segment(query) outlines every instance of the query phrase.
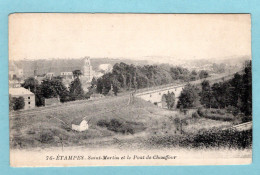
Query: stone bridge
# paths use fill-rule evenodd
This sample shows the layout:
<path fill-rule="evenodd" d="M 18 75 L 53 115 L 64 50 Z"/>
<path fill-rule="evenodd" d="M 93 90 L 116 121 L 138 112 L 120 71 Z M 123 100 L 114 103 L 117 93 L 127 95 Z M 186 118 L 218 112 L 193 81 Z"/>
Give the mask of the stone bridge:
<path fill-rule="evenodd" d="M 140 98 L 144 100 L 152 103 L 162 108 L 167 108 L 166 100 L 164 94 L 171 93 L 173 92 L 175 95 L 175 106 L 177 105 L 178 99 L 184 87 L 187 83 L 183 84 L 175 85 L 174 84 L 170 84 L 162 86 L 155 87 L 153 88 L 149 88 L 140 92 L 137 91 L 135 95 L 135 96 Z M 221 81 L 225 81 L 230 79 L 233 77 L 234 73 L 230 74 L 222 74 L 212 77 L 206 78 L 208 79 L 203 79 L 190 82 L 190 84 L 196 85 L 201 84 L 202 81 L 207 80 L 211 83 L 210 84 L 216 83 Z"/>
<path fill-rule="evenodd" d="M 167 108 L 166 100 L 164 96 L 164 94 L 171 93 L 173 92 L 175 95 L 175 105 L 177 104 L 178 98 L 180 95 L 185 85 L 179 85 L 181 86 L 176 86 L 168 87 L 160 89 L 153 90 L 140 93 L 137 93 L 135 96 L 140 98 L 146 101 L 148 101 L 162 108 Z"/>

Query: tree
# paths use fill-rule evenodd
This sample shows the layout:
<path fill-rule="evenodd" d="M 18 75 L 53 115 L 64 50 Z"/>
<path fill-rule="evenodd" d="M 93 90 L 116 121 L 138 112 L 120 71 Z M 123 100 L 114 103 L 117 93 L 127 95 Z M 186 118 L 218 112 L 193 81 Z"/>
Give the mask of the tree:
<path fill-rule="evenodd" d="M 93 76 L 91 83 L 91 88 L 96 88 L 97 84 L 97 79 L 94 77 Z"/>
<path fill-rule="evenodd" d="M 31 77 L 30 77 L 26 79 L 25 80 L 24 82 L 21 86 L 27 89 L 31 89 L 29 90 L 33 93 L 35 93 L 36 89 L 39 84 L 37 80 L 35 78 Z"/>
<path fill-rule="evenodd" d="M 248 64 L 245 67 L 243 77 L 243 81 L 242 98 L 241 97 L 242 102 L 242 106 L 241 111 L 247 116 L 253 115 L 252 114 L 252 74 L 251 61 L 245 63 Z"/>
<path fill-rule="evenodd" d="M 42 86 L 37 86 L 35 96 L 35 102 L 36 106 L 45 106 L 45 99 L 42 92 L 41 87 Z"/>
<path fill-rule="evenodd" d="M 14 106 L 13 104 L 13 109 L 16 110 L 23 109 L 25 105 L 24 98 L 20 96 L 21 97 L 16 98 L 18 97 L 13 97 L 12 102 L 13 100 Z"/>
<path fill-rule="evenodd" d="M 116 97 L 120 89 L 120 84 L 117 79 L 114 79 L 114 80 L 112 85 L 114 94 Z"/>
<path fill-rule="evenodd" d="M 172 109 L 174 107 L 175 101 L 175 95 L 172 91 L 171 93 L 169 92 L 166 94 L 165 95 L 167 107 L 168 109 Z"/>
<path fill-rule="evenodd" d="M 74 70 L 73 73 L 73 77 L 75 78 L 79 78 L 82 74 L 81 70 Z"/>
<path fill-rule="evenodd" d="M 198 73 L 194 70 L 193 70 L 190 75 L 190 80 L 193 81 L 197 80 Z"/>
<path fill-rule="evenodd" d="M 44 79 L 39 88 L 37 88 L 36 99 L 36 105 L 39 106 L 45 105 L 45 99 L 43 98 L 54 98 L 59 97 L 61 102 L 71 101 L 68 90 L 67 89 L 64 84 L 63 84 L 61 79 L 57 78 L 52 78 L 54 79 Z"/>
<path fill-rule="evenodd" d="M 199 74 L 199 78 L 201 79 L 206 78 L 209 76 L 208 72 L 204 70 L 201 70 Z"/>
<path fill-rule="evenodd" d="M 70 92 L 69 91 L 70 97 L 73 99 L 71 100 L 76 100 L 83 99 L 84 97 L 84 90 L 83 90 L 81 82 L 79 78 L 77 78 L 73 81 L 72 81 L 69 88 Z"/>
<path fill-rule="evenodd" d="M 224 102 L 223 100 L 222 87 L 221 83 L 214 83 L 212 86 L 212 95 L 213 99 L 212 99 L 213 101 L 212 106 L 213 104 L 214 108 L 219 108 L 223 107 L 223 102 Z"/>
<path fill-rule="evenodd" d="M 207 106 L 205 107 L 211 108 L 211 103 L 212 99 L 211 88 L 208 80 L 204 80 L 201 84 L 202 88 L 202 90 L 200 94 L 201 98 L 200 99 L 201 104 Z"/>
<path fill-rule="evenodd" d="M 197 106 L 199 103 L 199 97 L 198 90 L 194 85 L 188 84 L 183 88 L 183 89 L 179 97 L 179 100 L 177 104 L 177 108 L 188 108 Z"/>
<path fill-rule="evenodd" d="M 196 70 L 194 70 L 190 73 L 192 74 L 190 75 L 197 76 L 197 74 Z"/>
<path fill-rule="evenodd" d="M 41 91 L 44 98 L 50 98 L 57 97 L 57 95 L 58 95 L 56 90 L 55 87 L 56 86 L 53 86 L 52 80 L 46 79 L 42 81 L 41 86 Z"/>

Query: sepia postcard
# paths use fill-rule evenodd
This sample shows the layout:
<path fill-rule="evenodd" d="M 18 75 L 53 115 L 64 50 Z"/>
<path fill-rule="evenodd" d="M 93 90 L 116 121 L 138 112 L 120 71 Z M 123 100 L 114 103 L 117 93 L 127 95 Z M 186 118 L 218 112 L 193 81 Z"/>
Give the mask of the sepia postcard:
<path fill-rule="evenodd" d="M 9 16 L 9 99 L 10 143 L 10 166 L 15 167 L 112 166 L 150 166 L 173 165 L 239 165 L 252 163 L 252 103 L 251 38 L 251 14 L 140 14 L 68 13 L 14 13 Z"/>

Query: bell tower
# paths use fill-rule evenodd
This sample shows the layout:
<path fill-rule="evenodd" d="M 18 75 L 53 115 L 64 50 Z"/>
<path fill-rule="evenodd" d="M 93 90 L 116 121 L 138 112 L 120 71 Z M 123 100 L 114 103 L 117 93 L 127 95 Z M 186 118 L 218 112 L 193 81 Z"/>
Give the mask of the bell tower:
<path fill-rule="evenodd" d="M 93 75 L 92 66 L 91 66 L 89 57 L 85 57 L 84 59 L 83 57 L 83 70 L 82 72 L 83 76 L 87 78 L 89 80 L 87 81 L 91 81 L 93 77 Z"/>

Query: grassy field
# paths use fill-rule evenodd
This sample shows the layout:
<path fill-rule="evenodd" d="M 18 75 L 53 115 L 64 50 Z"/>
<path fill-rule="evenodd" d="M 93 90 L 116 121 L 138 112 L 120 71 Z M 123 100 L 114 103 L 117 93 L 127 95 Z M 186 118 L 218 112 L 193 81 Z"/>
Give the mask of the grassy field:
<path fill-rule="evenodd" d="M 54 110 L 43 113 L 39 112 L 35 114 L 29 114 L 25 116 L 14 116 L 10 117 L 10 144 L 11 148 L 25 149 L 36 148 L 69 147 L 82 146 L 88 148 L 103 148 L 108 147 L 128 149 L 155 148 L 159 148 L 172 146 L 176 146 L 172 139 L 178 140 L 182 140 L 201 131 L 208 131 L 214 128 L 218 128 L 231 126 L 232 122 L 228 121 L 214 120 L 206 118 L 191 119 L 187 120 L 182 126 L 182 133 L 176 124 L 176 119 L 180 120 L 191 117 L 189 113 L 187 116 L 176 111 L 171 111 L 159 108 L 152 104 L 137 98 L 134 99 L 134 102 L 128 105 L 128 96 L 122 96 L 120 97 L 113 97 L 102 100 L 85 102 L 83 104 L 65 108 L 61 110 Z M 77 132 L 69 129 L 73 120 L 77 118 L 82 118 L 85 117 L 89 120 L 89 130 L 82 132 Z M 181 145 L 185 147 L 185 144 L 179 144 Z M 67 125 L 62 124 L 67 122 Z"/>
<path fill-rule="evenodd" d="M 160 123 L 161 120 L 165 120 L 170 113 L 161 115 L 160 113 L 161 109 L 155 107 L 150 103 L 137 99 L 131 104 L 127 106 L 128 102 L 128 97 L 115 97 L 106 99 L 103 101 L 91 101 L 83 105 L 75 106 L 58 111 L 58 110 L 49 111 L 48 113 L 42 113 L 30 114 L 26 116 L 16 116 L 10 118 L 10 139 L 11 147 L 23 148 L 34 147 L 45 147 L 58 146 L 62 143 L 67 146 L 74 145 L 84 144 L 92 139 L 98 139 L 116 136 L 116 135 L 123 136 L 122 134 L 111 131 L 106 128 L 97 125 L 98 121 L 116 119 L 133 127 L 136 135 L 140 132 L 144 132 L 156 123 Z M 62 122 L 57 119 L 59 119 L 71 126 L 71 123 L 74 119 L 86 117 L 89 121 L 89 130 L 82 132 L 78 132 L 67 129 Z"/>

